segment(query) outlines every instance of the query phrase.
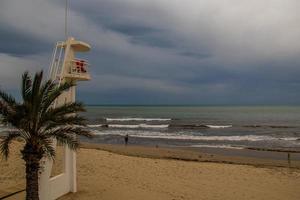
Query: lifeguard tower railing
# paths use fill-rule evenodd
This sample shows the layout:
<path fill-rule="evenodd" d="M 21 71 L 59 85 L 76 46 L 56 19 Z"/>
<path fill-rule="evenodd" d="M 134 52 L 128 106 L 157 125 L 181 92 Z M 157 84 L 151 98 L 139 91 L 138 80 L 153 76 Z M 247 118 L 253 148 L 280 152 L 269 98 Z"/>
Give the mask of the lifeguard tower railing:
<path fill-rule="evenodd" d="M 49 78 L 53 80 L 58 82 L 60 85 L 61 79 L 62 77 L 79 80 L 90 80 L 91 78 L 89 72 L 89 66 L 90 66 L 87 60 L 76 58 L 69 60 L 63 60 L 65 59 L 65 55 L 66 43 L 64 42 L 57 42 L 53 51 L 52 60 L 49 69 Z M 63 69 L 68 69 L 66 70 Z"/>

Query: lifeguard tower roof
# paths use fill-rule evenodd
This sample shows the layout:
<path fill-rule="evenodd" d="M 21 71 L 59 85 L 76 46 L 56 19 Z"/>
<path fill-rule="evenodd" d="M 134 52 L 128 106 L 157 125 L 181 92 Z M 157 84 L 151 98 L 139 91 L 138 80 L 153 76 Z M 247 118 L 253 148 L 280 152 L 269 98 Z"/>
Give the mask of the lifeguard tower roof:
<path fill-rule="evenodd" d="M 77 52 L 86 52 L 90 50 L 91 48 L 92 47 L 88 44 L 84 42 L 76 40 L 75 39 L 71 37 L 70 39 L 69 37 L 70 44 L 73 50 Z M 61 42 L 59 46 L 61 47 L 65 47 L 66 46 L 66 42 Z"/>
<path fill-rule="evenodd" d="M 72 49 L 73 47 L 75 51 L 80 52 L 85 52 L 90 50 L 91 48 L 91 46 L 90 45 L 86 43 L 81 41 L 73 40 L 71 43 Z"/>

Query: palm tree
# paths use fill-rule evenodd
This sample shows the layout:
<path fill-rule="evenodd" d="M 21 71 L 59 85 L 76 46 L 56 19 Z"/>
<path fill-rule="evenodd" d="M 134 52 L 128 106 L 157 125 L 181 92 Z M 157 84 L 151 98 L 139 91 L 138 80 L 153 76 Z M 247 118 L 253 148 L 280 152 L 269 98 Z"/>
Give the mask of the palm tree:
<path fill-rule="evenodd" d="M 21 151 L 22 158 L 25 162 L 26 168 L 26 200 L 39 200 L 38 185 L 38 181 L 41 159 L 45 157 L 53 160 L 55 156 L 55 151 L 52 145 L 53 139 L 56 139 L 59 144 L 66 145 L 75 151 L 79 146 L 79 142 L 74 135 L 92 137 L 92 135 L 88 130 L 84 128 L 86 126 L 85 119 L 76 113 L 85 111 L 82 104 L 77 102 L 65 104 L 54 108 L 53 105 L 58 97 L 64 92 L 75 85 L 72 83 L 64 83 L 60 85 L 51 80 L 42 82 L 43 72 L 35 73 L 34 80 L 26 71 L 22 77 L 22 102 L 17 102 L 14 97 L 1 90 L 0 91 L 0 114 L 2 123 L 10 125 L 15 128 L 8 132 L 4 138 L 0 143 L 0 153 L 7 159 L 9 155 L 10 145 L 14 139 L 21 138 L 24 142 L 24 147 Z"/>

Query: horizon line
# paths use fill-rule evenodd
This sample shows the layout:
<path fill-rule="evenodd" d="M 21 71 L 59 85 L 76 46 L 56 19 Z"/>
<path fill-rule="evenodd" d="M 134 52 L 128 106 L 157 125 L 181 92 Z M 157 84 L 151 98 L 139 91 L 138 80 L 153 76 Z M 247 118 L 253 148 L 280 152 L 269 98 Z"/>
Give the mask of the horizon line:
<path fill-rule="evenodd" d="M 149 107 L 153 106 L 153 107 L 157 106 L 161 107 L 166 106 L 172 107 L 170 106 L 187 106 L 194 107 L 192 106 L 206 107 L 204 106 L 210 107 L 229 106 L 233 106 L 231 107 L 238 106 L 247 106 L 252 107 L 256 106 L 260 107 L 267 106 L 265 107 L 276 106 L 280 107 L 289 106 L 300 106 L 300 104 L 84 104 L 87 106 L 149 106 Z"/>

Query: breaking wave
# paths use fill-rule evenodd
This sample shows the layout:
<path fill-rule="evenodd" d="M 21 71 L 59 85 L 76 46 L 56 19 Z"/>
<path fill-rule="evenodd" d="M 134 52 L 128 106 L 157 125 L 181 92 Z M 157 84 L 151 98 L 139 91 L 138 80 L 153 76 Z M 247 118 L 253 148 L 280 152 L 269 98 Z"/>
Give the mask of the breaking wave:
<path fill-rule="evenodd" d="M 213 145 L 203 144 L 199 144 L 195 145 L 188 146 L 190 147 L 194 147 L 207 148 L 205 147 L 210 148 L 215 148 L 230 149 L 245 149 L 245 147 L 240 146 L 224 145 L 215 145 L 211 144 Z"/>
<path fill-rule="evenodd" d="M 232 125 L 205 125 L 209 128 L 228 128 L 232 127 Z"/>
<path fill-rule="evenodd" d="M 169 126 L 168 124 L 162 125 L 155 125 L 143 124 L 131 125 L 115 124 L 109 124 L 108 127 L 115 128 L 133 128 L 131 129 L 140 128 L 149 128 L 153 129 L 157 128 L 161 129 L 162 128 L 168 128 Z"/>
<path fill-rule="evenodd" d="M 93 132 L 97 135 L 116 135 L 123 136 L 127 134 L 131 137 L 146 138 L 168 139 L 194 140 L 203 141 L 229 141 L 227 142 L 234 141 L 232 142 L 245 141 L 255 142 L 258 141 L 281 141 L 279 140 L 288 141 L 292 141 L 296 142 L 300 139 L 296 137 L 277 137 L 262 135 L 255 135 L 233 136 L 207 136 L 200 133 L 197 134 L 199 135 L 191 135 L 179 133 L 167 133 L 156 131 L 142 131 L 128 130 L 124 131 L 120 130 L 104 130 L 102 131 L 96 130 Z"/>
<path fill-rule="evenodd" d="M 91 128 L 104 127 L 104 125 L 102 124 L 96 124 L 92 125 L 86 125 Z"/>
<path fill-rule="evenodd" d="M 106 118 L 106 121 L 170 121 L 173 119 L 169 118 Z"/>
<path fill-rule="evenodd" d="M 220 129 L 225 128 L 229 128 L 233 126 L 231 125 L 191 125 L 189 124 L 183 125 L 163 124 L 147 124 L 143 123 L 141 124 L 94 124 L 88 125 L 88 127 L 93 128 L 100 128 L 98 127 L 107 128 L 121 128 L 132 129 L 145 128 L 149 128 L 153 129 L 157 128 L 161 129 L 162 128 L 177 128 L 190 129 L 205 128 Z"/>
<path fill-rule="evenodd" d="M 132 129 L 136 129 L 141 128 L 146 129 L 144 128 L 154 129 L 158 129 L 167 128 L 170 126 L 167 124 L 154 125 L 146 124 L 136 124 L 132 125 L 126 124 L 96 124 L 94 125 L 88 125 L 88 127 L 92 128 L 96 128 L 100 127 L 105 128 L 117 128 Z"/>

